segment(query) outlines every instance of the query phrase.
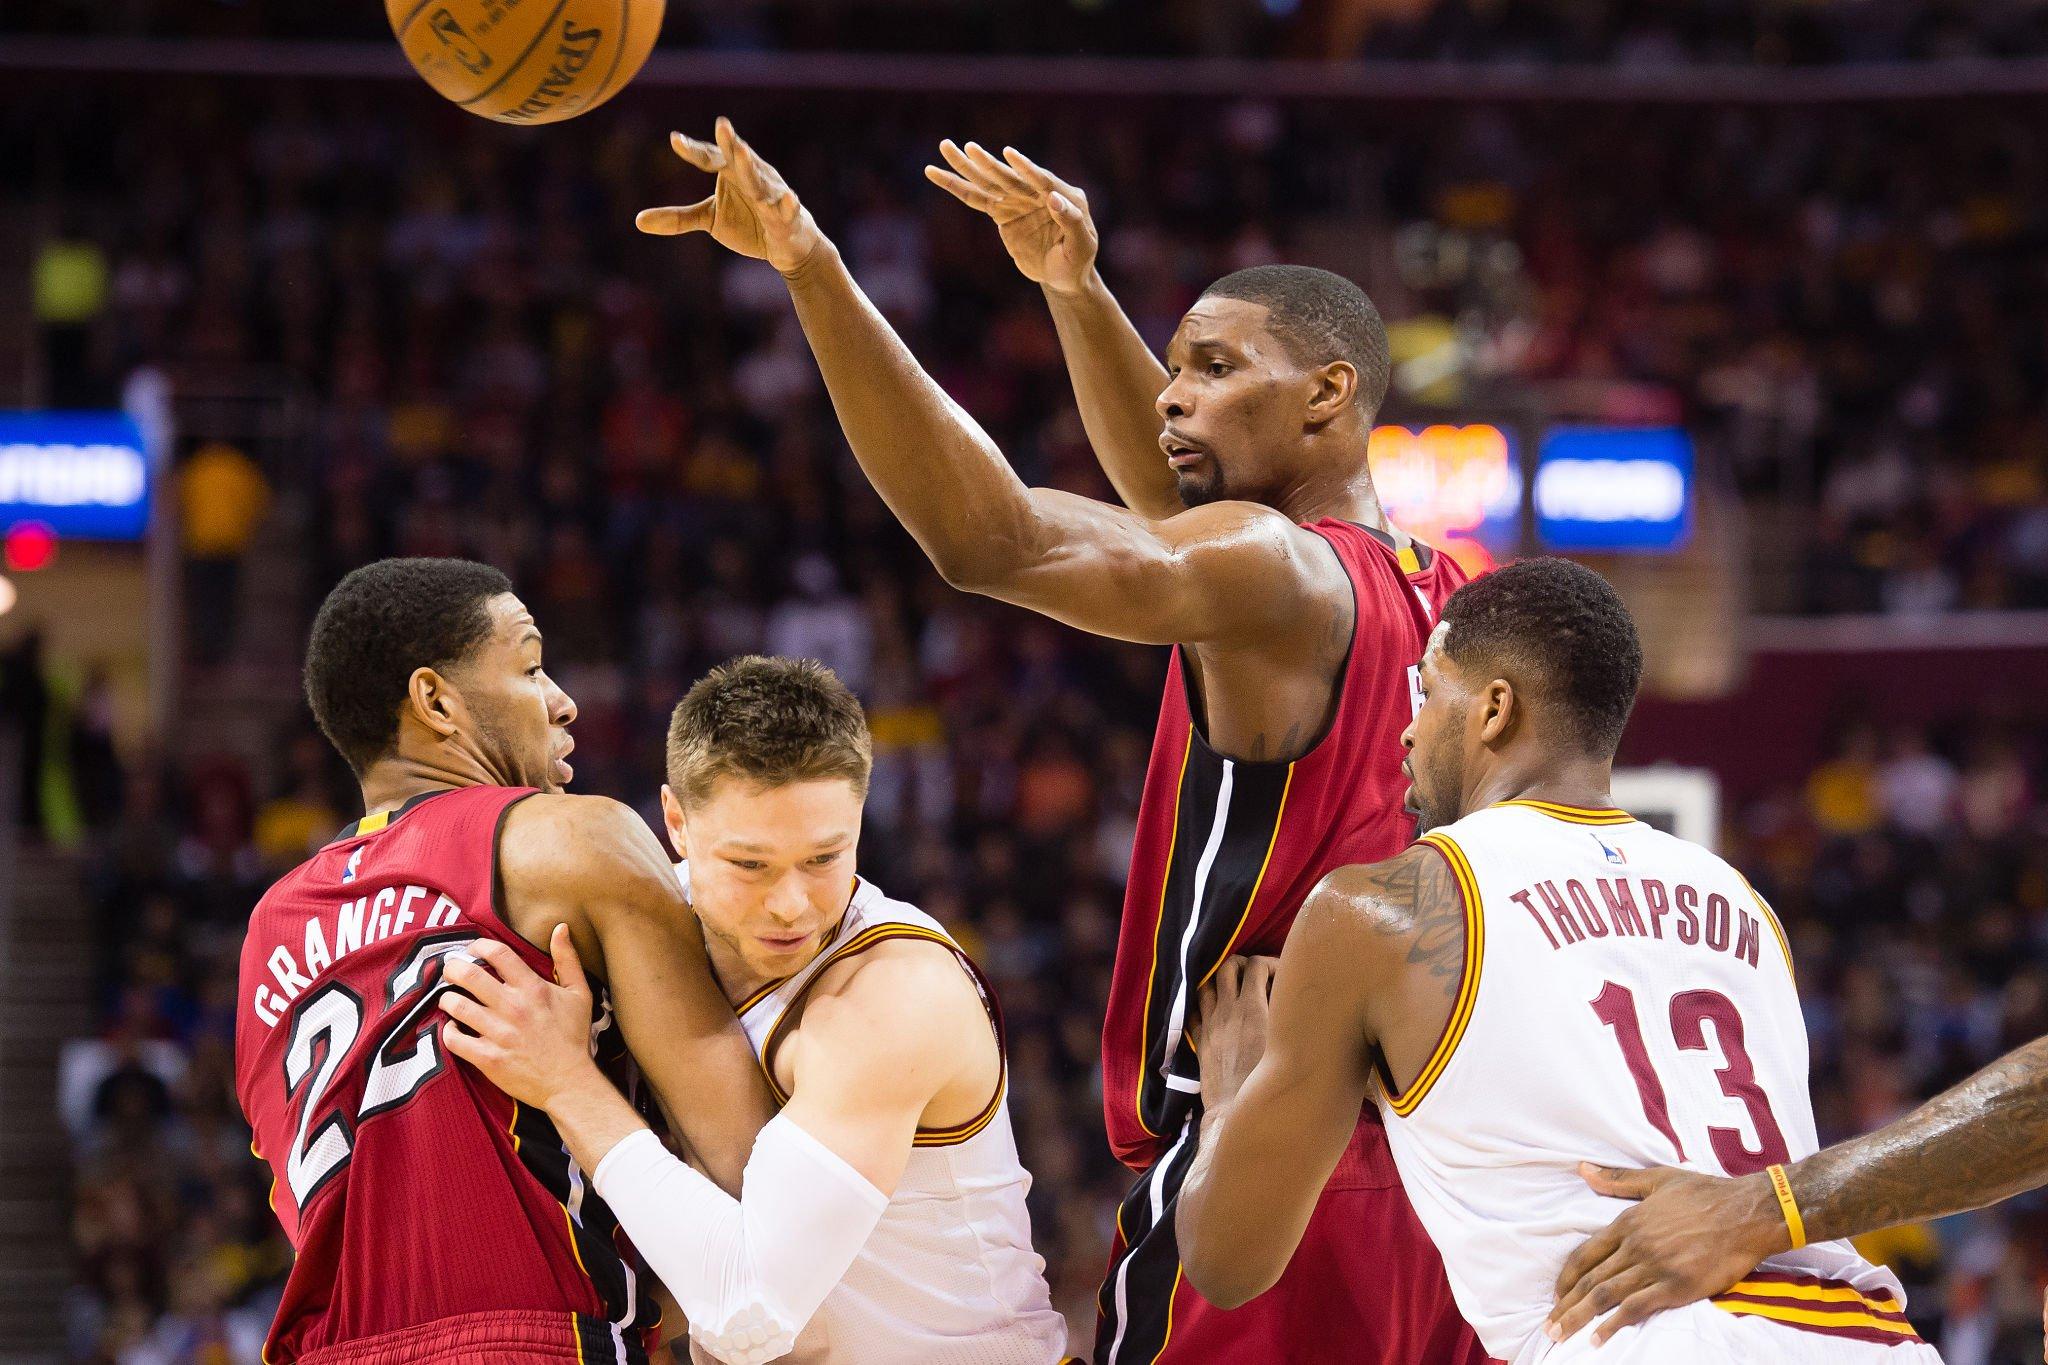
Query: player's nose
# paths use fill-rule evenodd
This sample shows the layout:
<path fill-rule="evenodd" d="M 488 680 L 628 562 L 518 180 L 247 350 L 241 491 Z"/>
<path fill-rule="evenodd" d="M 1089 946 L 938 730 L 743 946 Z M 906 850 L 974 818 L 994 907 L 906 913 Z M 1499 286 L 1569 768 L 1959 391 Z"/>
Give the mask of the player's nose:
<path fill-rule="evenodd" d="M 578 715 L 578 709 L 572 698 L 558 686 L 552 686 L 550 700 L 551 723 L 565 727 L 573 724 Z"/>
<path fill-rule="evenodd" d="M 1191 410 L 1191 406 L 1180 386 L 1179 379 L 1175 378 L 1161 392 L 1155 402 L 1155 409 L 1164 420 L 1171 420 L 1186 416 Z"/>
<path fill-rule="evenodd" d="M 796 875 L 792 873 L 780 879 L 771 887 L 765 905 L 770 914 L 783 924 L 793 924 L 802 917 L 808 907 L 808 900 Z"/>

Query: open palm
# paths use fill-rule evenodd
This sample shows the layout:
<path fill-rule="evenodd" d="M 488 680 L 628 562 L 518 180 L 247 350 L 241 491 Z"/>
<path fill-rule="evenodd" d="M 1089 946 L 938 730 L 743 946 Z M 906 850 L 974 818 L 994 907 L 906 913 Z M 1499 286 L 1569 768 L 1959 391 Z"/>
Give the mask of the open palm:
<path fill-rule="evenodd" d="M 758 156 L 737 134 L 729 120 L 721 116 L 716 123 L 715 142 L 707 143 L 672 132 L 671 145 L 676 154 L 694 167 L 717 176 L 711 196 L 690 205 L 645 209 L 636 216 L 636 227 L 653 235 L 679 235 L 700 231 L 709 233 L 719 244 L 739 254 L 764 260 L 786 275 L 802 266 L 823 238 L 813 219 L 776 169 Z"/>
<path fill-rule="evenodd" d="M 946 139 L 939 148 L 951 171 L 932 164 L 926 167 L 926 177 L 970 207 L 992 218 L 1012 259 L 1027 278 L 1058 292 L 1074 292 L 1084 285 L 1093 266 L 1099 245 L 1084 191 L 1048 173 L 1014 148 L 1006 148 L 1000 160 L 972 141 L 963 148 Z"/>

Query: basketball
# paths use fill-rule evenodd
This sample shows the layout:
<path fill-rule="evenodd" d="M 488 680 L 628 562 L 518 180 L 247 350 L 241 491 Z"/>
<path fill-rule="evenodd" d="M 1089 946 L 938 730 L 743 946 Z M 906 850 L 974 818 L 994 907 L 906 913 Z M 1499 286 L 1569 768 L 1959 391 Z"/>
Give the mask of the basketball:
<path fill-rule="evenodd" d="M 583 114 L 605 102 L 634 77 L 647 58 L 660 31 L 666 0 L 386 0 L 387 15 L 407 59 L 437 92 L 472 113 L 513 124 L 552 123 Z"/>

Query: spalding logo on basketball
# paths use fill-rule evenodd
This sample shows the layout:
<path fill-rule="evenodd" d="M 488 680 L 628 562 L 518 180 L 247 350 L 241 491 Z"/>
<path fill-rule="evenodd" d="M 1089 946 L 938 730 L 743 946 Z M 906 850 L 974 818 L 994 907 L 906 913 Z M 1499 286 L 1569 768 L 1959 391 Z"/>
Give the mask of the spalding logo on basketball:
<path fill-rule="evenodd" d="M 467 111 L 514 124 L 550 123 L 582 114 L 600 105 L 628 83 L 645 62 L 657 38 L 665 10 L 665 0 L 386 0 L 387 17 L 410 63 L 435 90 Z"/>

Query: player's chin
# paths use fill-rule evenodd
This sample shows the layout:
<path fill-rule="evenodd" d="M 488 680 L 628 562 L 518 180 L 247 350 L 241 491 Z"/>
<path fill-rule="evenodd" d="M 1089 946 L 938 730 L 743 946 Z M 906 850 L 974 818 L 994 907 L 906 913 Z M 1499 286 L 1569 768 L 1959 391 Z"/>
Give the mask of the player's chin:
<path fill-rule="evenodd" d="M 574 768 L 566 759 L 553 759 L 550 764 L 550 778 L 547 787 L 550 792 L 558 792 L 568 787 L 574 778 Z"/>
<path fill-rule="evenodd" d="M 1189 468 L 1176 471 L 1177 494 L 1184 507 L 1194 508 L 1222 500 L 1226 497 L 1220 470 L 1212 456 L 1206 456 Z"/>

